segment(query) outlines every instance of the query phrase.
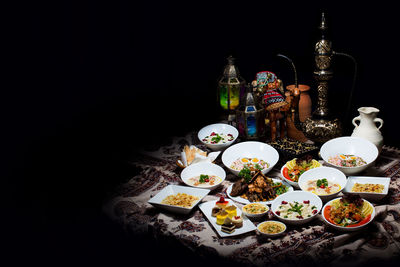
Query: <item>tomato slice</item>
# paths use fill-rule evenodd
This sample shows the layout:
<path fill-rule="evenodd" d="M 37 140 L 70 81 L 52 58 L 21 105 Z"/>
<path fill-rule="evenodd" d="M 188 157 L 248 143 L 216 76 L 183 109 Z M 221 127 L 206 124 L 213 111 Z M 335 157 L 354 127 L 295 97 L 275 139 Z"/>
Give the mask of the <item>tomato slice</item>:
<path fill-rule="evenodd" d="M 293 181 L 290 177 L 288 173 L 288 169 L 289 168 L 285 167 L 283 169 L 283 176 L 287 179 L 291 181 Z"/>
<path fill-rule="evenodd" d="M 338 225 L 330 218 L 331 206 L 326 206 L 326 208 L 324 210 L 324 217 L 331 223 L 335 225 Z"/>

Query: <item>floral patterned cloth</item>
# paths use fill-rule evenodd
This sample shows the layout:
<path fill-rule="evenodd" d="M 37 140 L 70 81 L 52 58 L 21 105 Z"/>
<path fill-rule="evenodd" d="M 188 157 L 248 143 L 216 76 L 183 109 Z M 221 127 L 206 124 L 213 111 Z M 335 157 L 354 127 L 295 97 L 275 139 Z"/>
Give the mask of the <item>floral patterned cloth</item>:
<path fill-rule="evenodd" d="M 146 202 L 168 184 L 181 184 L 179 176 L 181 169 L 177 167 L 176 162 L 184 146 L 193 144 L 206 151 L 206 149 L 197 139 L 193 133 L 184 137 L 175 139 L 172 145 L 160 148 L 157 152 L 144 152 L 131 163 L 141 169 L 140 174 L 121 185 L 105 203 L 104 210 L 112 219 L 118 222 L 128 231 L 137 234 L 152 234 L 156 238 L 161 236 L 175 239 L 198 254 L 204 256 L 217 255 L 236 262 L 251 266 L 272 265 L 281 263 L 294 264 L 304 264 L 323 263 L 329 265 L 335 265 L 339 263 L 344 266 L 392 259 L 400 255 L 400 150 L 385 146 L 374 166 L 361 175 L 369 176 L 385 176 L 391 178 L 389 193 L 385 198 L 375 204 L 376 214 L 375 220 L 365 228 L 355 232 L 340 232 L 324 224 L 321 215 L 309 223 L 301 226 L 289 226 L 284 236 L 274 239 L 264 238 L 255 231 L 238 236 L 223 238 L 219 237 L 197 206 L 189 215 L 172 214 L 156 208 Z M 217 200 L 221 195 L 226 197 L 226 189 L 236 178 L 226 170 L 228 176 L 221 186 L 205 197 L 203 201 Z M 281 162 L 268 174 L 269 177 L 280 177 Z M 219 156 L 216 163 L 223 166 Z M 273 218 L 273 214 L 268 214 L 269 218 Z M 241 208 L 241 203 L 235 203 Z M 256 225 L 260 222 L 254 221 Z"/>

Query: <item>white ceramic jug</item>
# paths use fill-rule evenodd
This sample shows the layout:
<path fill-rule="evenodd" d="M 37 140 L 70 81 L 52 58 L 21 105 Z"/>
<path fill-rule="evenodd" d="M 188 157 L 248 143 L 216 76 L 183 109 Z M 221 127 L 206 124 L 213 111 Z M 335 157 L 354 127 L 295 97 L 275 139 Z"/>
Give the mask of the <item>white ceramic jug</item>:
<path fill-rule="evenodd" d="M 370 141 L 375 144 L 380 152 L 382 148 L 383 144 L 383 137 L 379 129 L 383 126 L 383 120 L 376 117 L 379 111 L 379 109 L 372 107 L 361 107 L 358 109 L 360 116 L 355 117 L 352 121 L 352 123 L 355 127 L 351 136 L 361 137 Z M 381 123 L 377 128 L 376 122 Z M 360 121 L 359 125 L 355 122 Z"/>

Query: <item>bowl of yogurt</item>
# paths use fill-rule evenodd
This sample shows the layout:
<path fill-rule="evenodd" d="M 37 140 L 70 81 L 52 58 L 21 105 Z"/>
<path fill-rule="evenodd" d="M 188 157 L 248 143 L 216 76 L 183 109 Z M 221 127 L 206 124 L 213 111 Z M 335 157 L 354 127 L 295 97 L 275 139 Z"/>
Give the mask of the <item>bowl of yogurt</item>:
<path fill-rule="evenodd" d="M 212 124 L 204 127 L 198 132 L 198 137 L 201 142 L 205 145 L 212 150 L 224 150 L 235 142 L 239 134 L 236 128 L 228 124 L 221 123 Z"/>

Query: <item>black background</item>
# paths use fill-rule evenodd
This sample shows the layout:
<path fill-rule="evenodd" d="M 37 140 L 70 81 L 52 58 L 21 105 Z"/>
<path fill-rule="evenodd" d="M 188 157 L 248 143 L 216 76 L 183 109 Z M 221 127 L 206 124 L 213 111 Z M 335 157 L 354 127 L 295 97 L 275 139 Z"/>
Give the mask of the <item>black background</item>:
<path fill-rule="evenodd" d="M 129 160 L 140 147 L 153 148 L 165 143 L 174 135 L 180 135 L 216 121 L 218 113 L 215 105 L 216 83 L 229 55 L 233 55 L 243 77 L 250 82 L 258 71 L 267 70 L 275 72 L 287 86 L 294 82 L 290 65 L 275 54 L 282 53 L 292 58 L 298 70 L 300 83 L 312 85 L 311 96 L 315 99 L 313 48 L 320 35 L 318 29 L 322 10 L 326 12 L 329 36 L 335 51 L 351 54 L 358 62 L 358 74 L 349 119 L 358 115 L 357 108 L 363 106 L 373 106 L 380 109 L 379 117 L 385 121 L 382 131 L 386 144 L 400 147 L 400 141 L 397 137 L 398 83 L 398 19 L 395 6 L 383 1 L 368 3 L 335 2 L 330 4 L 261 1 L 238 5 L 232 2 L 207 3 L 203 2 L 185 3 L 150 2 L 146 4 L 104 3 L 92 2 L 53 4 L 20 4 L 9 10 L 11 15 L 4 27 L 4 40 L 9 46 L 4 52 L 7 62 L 4 80 L 10 82 L 2 88 L 2 170 L 5 183 L 1 190 L 3 212 L 1 217 L 7 249 L 5 253 L 16 263 L 22 261 L 47 263 L 112 263 L 130 261 L 143 253 L 151 243 L 140 239 L 128 239 L 119 227 L 112 224 L 101 212 L 101 204 L 116 185 L 132 176 L 136 171 L 128 164 Z M 329 92 L 329 106 L 334 115 L 343 120 L 353 78 L 353 66 L 351 60 L 337 56 L 333 63 L 334 76 Z M 350 121 L 343 121 L 346 134 L 351 134 L 353 127 Z M 137 248 L 137 244 L 144 244 L 142 250 Z"/>

